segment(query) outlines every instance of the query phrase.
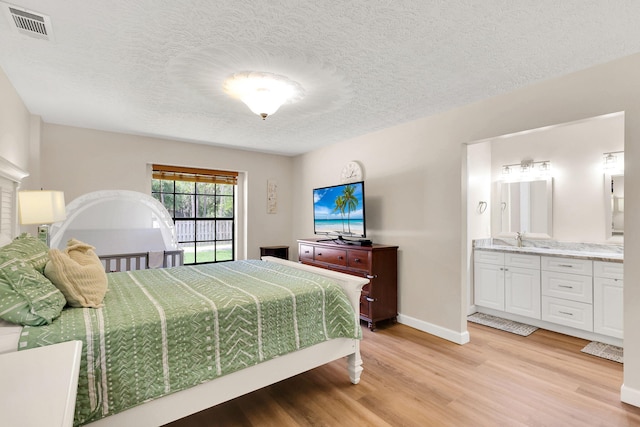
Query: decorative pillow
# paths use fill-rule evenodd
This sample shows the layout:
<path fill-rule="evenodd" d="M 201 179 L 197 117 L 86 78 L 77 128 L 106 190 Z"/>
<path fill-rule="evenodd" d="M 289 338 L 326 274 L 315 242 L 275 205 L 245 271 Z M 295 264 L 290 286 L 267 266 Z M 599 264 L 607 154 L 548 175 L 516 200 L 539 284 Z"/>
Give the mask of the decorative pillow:
<path fill-rule="evenodd" d="M 20 260 L 26 262 L 34 267 L 38 272 L 43 273 L 45 266 L 49 259 L 48 254 L 49 249 L 46 244 L 37 238 L 27 233 L 23 233 L 6 246 L 0 248 L 0 262 L 12 259 Z"/>
<path fill-rule="evenodd" d="M 103 265 L 94 251 L 94 247 L 72 238 L 67 244 L 67 248 L 63 251 L 52 249 L 48 252 L 50 260 L 45 267 L 45 275 L 64 295 L 68 304 L 73 307 L 101 307 L 103 299 L 107 290 L 107 284 L 108 280 Z"/>
<path fill-rule="evenodd" d="M 59 316 L 66 302 L 64 297 L 60 291 L 44 276 L 27 263 L 16 259 L 0 260 L 0 318 L 16 324 L 35 326 L 49 324 Z"/>

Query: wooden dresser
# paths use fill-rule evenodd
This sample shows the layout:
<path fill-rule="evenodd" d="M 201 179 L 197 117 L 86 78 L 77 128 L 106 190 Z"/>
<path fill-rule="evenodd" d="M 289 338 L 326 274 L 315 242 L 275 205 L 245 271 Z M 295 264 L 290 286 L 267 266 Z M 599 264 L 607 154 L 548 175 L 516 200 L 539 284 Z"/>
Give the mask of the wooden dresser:
<path fill-rule="evenodd" d="M 364 286 L 360 301 L 360 318 L 368 322 L 368 326 L 371 330 L 375 329 L 376 322 L 389 319 L 395 321 L 397 316 L 397 246 L 374 244 L 370 246 L 360 246 L 345 244 L 340 244 L 322 239 L 298 239 L 299 259 L 301 263 L 349 274 L 370 278 L 370 283 Z"/>

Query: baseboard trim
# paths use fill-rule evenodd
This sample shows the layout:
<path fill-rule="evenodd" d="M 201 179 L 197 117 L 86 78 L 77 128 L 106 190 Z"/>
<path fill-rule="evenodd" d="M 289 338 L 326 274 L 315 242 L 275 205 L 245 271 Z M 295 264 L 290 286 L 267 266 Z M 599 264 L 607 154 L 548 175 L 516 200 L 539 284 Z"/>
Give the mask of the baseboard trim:
<path fill-rule="evenodd" d="M 422 331 L 461 345 L 468 343 L 470 339 L 468 331 L 466 330 L 461 333 L 411 317 L 400 314 L 396 317 L 398 322 Z"/>
<path fill-rule="evenodd" d="M 629 404 L 640 408 L 640 390 L 634 389 L 628 387 L 623 384 L 621 387 L 621 402 Z"/>

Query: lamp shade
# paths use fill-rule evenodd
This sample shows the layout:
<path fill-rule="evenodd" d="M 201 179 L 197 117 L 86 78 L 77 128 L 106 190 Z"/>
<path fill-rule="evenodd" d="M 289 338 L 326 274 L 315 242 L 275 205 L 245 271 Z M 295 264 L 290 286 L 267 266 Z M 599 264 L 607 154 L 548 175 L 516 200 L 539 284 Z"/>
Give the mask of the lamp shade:
<path fill-rule="evenodd" d="M 38 190 L 34 191 L 18 191 L 19 213 L 20 223 L 25 225 L 30 224 L 51 224 L 66 219 L 66 215 L 64 195 L 63 191 L 53 191 Z"/>

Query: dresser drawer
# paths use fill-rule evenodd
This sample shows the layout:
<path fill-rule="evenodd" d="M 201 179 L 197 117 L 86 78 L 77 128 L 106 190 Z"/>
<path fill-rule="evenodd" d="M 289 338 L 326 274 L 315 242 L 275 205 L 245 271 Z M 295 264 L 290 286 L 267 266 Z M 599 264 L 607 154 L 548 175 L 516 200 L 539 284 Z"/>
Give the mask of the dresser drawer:
<path fill-rule="evenodd" d="M 312 261 L 313 259 L 314 249 L 312 246 L 306 245 L 301 245 L 303 244 L 299 245 L 299 256 L 300 260 L 305 260 Z"/>
<path fill-rule="evenodd" d="M 347 266 L 347 250 L 336 249 L 321 247 L 314 247 L 314 259 L 315 261 L 327 263 L 342 266 Z"/>
<path fill-rule="evenodd" d="M 589 260 L 542 256 L 542 270 L 586 275 L 591 276 L 593 271 L 593 262 Z"/>
<path fill-rule="evenodd" d="M 347 254 L 348 266 L 351 268 L 357 269 L 365 271 L 369 271 L 370 269 L 369 252 L 365 251 L 357 250 L 349 250 Z"/>
<path fill-rule="evenodd" d="M 598 261 L 594 261 L 593 265 L 594 273 L 594 277 L 599 277 L 617 279 L 623 280 L 623 263 L 619 263 Z"/>
<path fill-rule="evenodd" d="M 591 276 L 587 276 L 554 272 L 546 271 L 542 271 L 542 295 L 555 297 L 575 301 L 586 303 L 592 303 L 593 297 L 593 281 Z"/>
<path fill-rule="evenodd" d="M 530 255 L 514 253 L 505 253 L 504 258 L 505 262 L 505 266 L 514 267 L 528 268 L 533 269 L 540 269 L 540 256 L 536 255 Z"/>
<path fill-rule="evenodd" d="M 505 254 L 502 252 L 489 251 L 479 250 L 474 250 L 474 261 L 477 262 L 488 264 L 500 265 L 504 265 Z"/>
<path fill-rule="evenodd" d="M 583 303 L 545 296 L 542 296 L 542 320 L 551 322 L 587 331 L 593 331 L 593 309 L 591 304 Z"/>

